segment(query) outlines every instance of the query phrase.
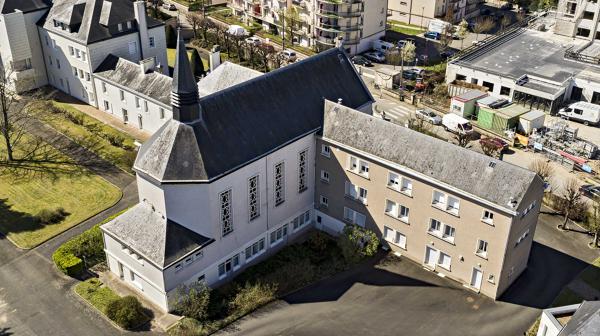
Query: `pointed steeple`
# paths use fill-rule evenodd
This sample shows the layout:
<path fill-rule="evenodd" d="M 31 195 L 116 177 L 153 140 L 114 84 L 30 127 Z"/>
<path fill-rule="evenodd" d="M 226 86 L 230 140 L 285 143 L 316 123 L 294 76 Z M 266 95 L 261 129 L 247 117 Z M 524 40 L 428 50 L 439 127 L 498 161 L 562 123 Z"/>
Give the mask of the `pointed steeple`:
<path fill-rule="evenodd" d="M 176 61 L 173 76 L 171 98 L 171 102 L 173 113 L 173 119 L 186 123 L 193 122 L 201 118 L 200 106 L 198 100 L 199 100 L 198 87 L 190 65 L 184 40 L 183 40 L 180 27 L 178 27 L 178 42 L 176 52 Z"/>

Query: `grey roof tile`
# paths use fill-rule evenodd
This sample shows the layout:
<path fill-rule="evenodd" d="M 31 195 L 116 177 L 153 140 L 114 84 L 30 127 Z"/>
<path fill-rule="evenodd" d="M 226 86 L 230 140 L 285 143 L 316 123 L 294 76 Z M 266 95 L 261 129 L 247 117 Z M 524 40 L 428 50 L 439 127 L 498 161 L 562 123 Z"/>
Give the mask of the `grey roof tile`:
<path fill-rule="evenodd" d="M 516 166 L 455 145 L 363 113 L 341 105 L 328 101 L 325 108 L 323 137 L 399 165 L 438 181 L 493 203 L 507 209 L 512 209 L 508 205 L 512 197 L 517 203 L 516 209 L 521 202 L 523 197 L 536 177 L 534 172 Z M 491 161 L 496 164 L 493 168 L 489 166 Z"/>
<path fill-rule="evenodd" d="M 254 78 L 260 76 L 262 73 L 258 71 L 242 66 L 227 61 L 223 63 L 200 80 L 198 84 L 199 93 L 201 97 L 209 95 Z"/>
<path fill-rule="evenodd" d="M 584 301 L 567 323 L 563 330 L 559 334 L 559 336 L 596 336 L 600 334 L 600 301 Z"/>
<path fill-rule="evenodd" d="M 39 10 L 44 9 L 50 7 L 50 0 L 0 0 L 0 14 L 6 14 L 13 13 L 16 9 L 25 13 Z"/>

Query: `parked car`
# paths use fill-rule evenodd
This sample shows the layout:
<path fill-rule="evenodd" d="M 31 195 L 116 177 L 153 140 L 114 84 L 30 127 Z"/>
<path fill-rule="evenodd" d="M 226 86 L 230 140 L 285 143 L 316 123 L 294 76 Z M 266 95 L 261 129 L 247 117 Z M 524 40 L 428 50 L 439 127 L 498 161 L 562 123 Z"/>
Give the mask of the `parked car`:
<path fill-rule="evenodd" d="M 416 80 L 418 76 L 414 71 L 410 70 L 404 70 L 402 73 L 402 77 L 403 79 L 412 80 Z"/>
<path fill-rule="evenodd" d="M 449 132 L 455 133 L 466 134 L 473 134 L 473 128 L 469 121 L 470 120 L 465 119 L 458 115 L 452 113 L 448 113 L 443 116 L 442 120 L 442 124 L 445 130 Z"/>
<path fill-rule="evenodd" d="M 379 63 L 381 63 L 385 62 L 385 56 L 383 53 L 376 51 L 373 51 L 365 53 L 364 52 L 363 56 L 371 61 Z"/>
<path fill-rule="evenodd" d="M 496 148 L 499 152 L 503 152 L 504 151 L 508 148 L 509 144 L 507 142 L 500 138 L 494 137 L 488 137 L 484 138 L 481 138 L 479 141 L 480 144 L 483 145 L 487 144 L 492 146 Z"/>
<path fill-rule="evenodd" d="M 415 111 L 415 116 L 417 119 L 421 119 L 430 123 L 434 125 L 440 125 L 443 119 L 432 111 L 427 109 L 419 109 Z"/>
<path fill-rule="evenodd" d="M 455 55 L 456 52 L 455 51 L 450 49 L 451 50 L 442 51 L 444 52 L 440 53 L 440 57 L 444 60 L 445 60 Z"/>
<path fill-rule="evenodd" d="M 283 50 L 281 53 L 285 59 L 289 62 L 294 62 L 297 60 L 297 56 L 296 52 L 292 50 L 286 49 L 287 50 Z"/>
<path fill-rule="evenodd" d="M 163 3 L 162 6 L 163 8 L 168 10 L 171 11 L 175 11 L 177 9 L 175 5 L 171 3 Z"/>
<path fill-rule="evenodd" d="M 429 39 L 440 40 L 442 35 L 440 33 L 436 32 L 426 32 L 425 34 L 424 32 L 424 37 Z"/>
<path fill-rule="evenodd" d="M 256 36 L 252 36 L 245 39 L 245 41 L 246 43 L 256 45 L 256 46 L 261 44 L 262 43 L 261 39 Z"/>
<path fill-rule="evenodd" d="M 372 49 L 373 49 L 376 51 L 383 53 L 389 50 L 394 48 L 395 46 L 394 44 L 386 41 L 380 40 L 377 40 L 373 41 Z"/>
<path fill-rule="evenodd" d="M 353 57 L 351 59 L 354 64 L 368 67 L 372 67 L 374 65 L 368 59 L 363 56 L 358 55 Z"/>
<path fill-rule="evenodd" d="M 582 122 L 586 125 L 591 124 L 600 124 L 600 106 L 592 103 L 584 102 L 577 102 L 570 105 L 566 108 L 560 109 L 558 113 L 559 116 L 566 119 L 570 119 Z"/>
<path fill-rule="evenodd" d="M 597 186 L 591 185 L 582 185 L 580 188 L 580 192 L 584 195 L 590 198 L 599 197 L 600 197 L 600 185 L 595 185 Z"/>

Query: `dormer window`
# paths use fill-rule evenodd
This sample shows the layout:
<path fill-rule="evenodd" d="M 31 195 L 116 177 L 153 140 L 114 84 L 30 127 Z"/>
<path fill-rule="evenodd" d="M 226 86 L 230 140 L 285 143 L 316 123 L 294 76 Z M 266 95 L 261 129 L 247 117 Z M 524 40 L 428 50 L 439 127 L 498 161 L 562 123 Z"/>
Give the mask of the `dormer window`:
<path fill-rule="evenodd" d="M 123 26 L 120 22 L 117 26 L 119 32 L 121 32 L 123 30 Z"/>

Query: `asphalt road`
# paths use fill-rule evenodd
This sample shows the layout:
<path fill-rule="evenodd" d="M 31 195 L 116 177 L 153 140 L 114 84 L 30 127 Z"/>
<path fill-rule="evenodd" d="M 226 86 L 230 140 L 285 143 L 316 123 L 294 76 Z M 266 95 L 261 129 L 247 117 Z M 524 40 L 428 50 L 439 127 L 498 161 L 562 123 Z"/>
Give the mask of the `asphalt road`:
<path fill-rule="evenodd" d="M 593 260 L 600 255 L 598 251 L 588 249 L 586 245 L 588 238 L 580 233 L 561 233 L 554 227 L 560 218 L 548 215 L 541 215 L 528 268 L 500 299 L 495 301 L 466 289 L 451 280 L 441 278 L 423 269 L 421 265 L 403 258 L 379 267 L 368 264 L 308 287 L 258 311 L 237 323 L 220 334 L 245 335 L 442 335 L 521 335 L 540 314 L 542 308 L 549 306 L 561 289 Z"/>

